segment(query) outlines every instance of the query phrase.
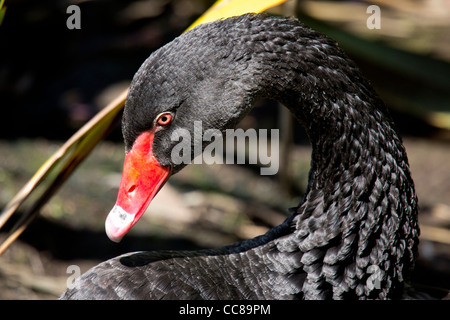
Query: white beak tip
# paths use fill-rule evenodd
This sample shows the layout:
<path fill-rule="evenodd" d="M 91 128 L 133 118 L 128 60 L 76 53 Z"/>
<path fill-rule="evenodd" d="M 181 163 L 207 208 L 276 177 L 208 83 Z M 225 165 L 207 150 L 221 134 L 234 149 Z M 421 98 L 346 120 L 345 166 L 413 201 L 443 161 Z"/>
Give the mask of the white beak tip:
<path fill-rule="evenodd" d="M 115 205 L 108 215 L 108 216 L 105 222 L 105 229 L 106 233 L 110 240 L 117 243 L 120 242 L 124 235 L 128 232 L 132 225 L 134 219 L 134 215 L 127 212 L 119 206 Z"/>

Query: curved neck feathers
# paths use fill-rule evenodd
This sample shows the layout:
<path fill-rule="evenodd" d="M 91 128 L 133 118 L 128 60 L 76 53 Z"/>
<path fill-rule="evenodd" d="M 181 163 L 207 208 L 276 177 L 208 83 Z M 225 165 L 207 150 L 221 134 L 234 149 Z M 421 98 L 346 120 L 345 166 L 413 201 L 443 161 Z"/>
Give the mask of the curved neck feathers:
<path fill-rule="evenodd" d="M 395 294 L 413 267 L 418 238 L 417 201 L 405 150 L 383 103 L 354 65 L 332 40 L 328 39 L 298 23 L 291 23 L 286 27 L 277 27 L 242 37 L 242 46 L 237 46 L 239 52 L 246 52 L 249 62 L 243 73 L 244 83 L 254 83 L 248 91 L 255 97 L 260 96 L 274 98 L 283 103 L 306 129 L 312 145 L 312 160 L 307 191 L 291 223 L 295 233 L 276 239 L 278 250 L 284 252 L 302 251 L 303 268 L 308 274 L 303 287 L 305 294 L 317 297 L 323 294 L 333 294 L 336 298 L 351 291 L 360 296 L 387 298 Z M 375 289 L 369 282 L 371 268 L 380 272 Z M 331 289 L 333 283 L 343 283 L 339 288 Z"/>
<path fill-rule="evenodd" d="M 254 100 L 260 97 L 268 97 L 282 102 L 306 129 L 312 145 L 312 160 L 307 191 L 296 211 L 283 225 L 258 238 L 225 248 L 219 252 L 236 253 L 253 250 L 267 250 L 274 254 L 286 254 L 285 259 L 263 260 L 271 255 L 259 255 L 261 260 L 251 259 L 251 264 L 283 274 L 282 282 L 300 272 L 304 278 L 291 285 L 308 298 L 342 297 L 350 293 L 359 297 L 386 298 L 395 295 L 412 268 L 418 240 L 417 202 L 405 151 L 385 106 L 354 65 L 333 41 L 306 27 L 294 19 L 266 18 L 256 15 L 246 15 L 199 26 L 155 53 L 144 63 L 137 75 L 133 92 L 129 97 L 129 113 L 138 112 L 136 101 L 145 101 L 145 106 L 175 106 L 179 122 L 186 125 L 197 119 L 205 119 L 204 126 L 225 129 L 235 126 L 252 107 Z M 134 128 L 147 128 L 150 116 L 132 117 Z M 377 275 L 375 288 L 367 278 L 376 271 Z M 132 144 L 135 133 L 124 136 Z"/>

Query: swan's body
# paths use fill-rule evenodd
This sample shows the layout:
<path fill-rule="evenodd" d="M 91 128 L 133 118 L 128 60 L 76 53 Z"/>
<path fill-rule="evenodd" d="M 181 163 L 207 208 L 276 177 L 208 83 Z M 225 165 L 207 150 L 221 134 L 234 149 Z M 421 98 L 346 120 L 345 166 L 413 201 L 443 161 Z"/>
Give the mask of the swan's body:
<path fill-rule="evenodd" d="M 67 299 L 115 298 L 126 299 L 355 299 L 381 299 L 400 298 L 413 267 L 418 243 L 417 201 L 405 150 L 383 103 L 354 65 L 333 41 L 304 26 L 296 20 L 255 15 L 246 15 L 200 26 L 181 36 L 151 55 L 135 75 L 124 112 L 123 129 L 127 152 L 133 149 L 143 132 L 152 132 L 152 149 L 158 163 L 175 174 L 183 166 L 171 163 L 170 152 L 175 142 L 171 141 L 171 132 L 179 128 L 193 129 L 193 121 L 202 120 L 203 129 L 214 128 L 224 129 L 233 127 L 249 112 L 256 98 L 269 97 L 282 102 L 306 129 L 312 145 L 312 159 L 307 192 L 295 212 L 282 224 L 262 236 L 219 249 L 193 252 L 147 252 L 126 254 L 98 265 L 82 276 L 74 289 L 70 289 L 61 297 Z M 175 117 L 169 126 L 160 127 L 155 122 L 159 114 L 168 111 Z"/>

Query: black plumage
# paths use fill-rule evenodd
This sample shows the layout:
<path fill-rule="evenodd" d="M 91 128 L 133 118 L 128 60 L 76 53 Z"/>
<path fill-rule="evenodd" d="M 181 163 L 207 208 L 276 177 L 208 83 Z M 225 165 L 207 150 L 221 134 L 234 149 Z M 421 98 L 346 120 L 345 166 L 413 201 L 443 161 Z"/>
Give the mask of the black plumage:
<path fill-rule="evenodd" d="M 126 149 L 130 149 L 139 134 L 153 127 L 156 115 L 169 110 L 176 116 L 170 126 L 156 132 L 153 147 L 155 156 L 162 165 L 170 166 L 175 173 L 184 166 L 172 163 L 170 155 L 175 142 L 171 140 L 171 133 L 179 127 L 193 132 L 193 121 L 202 120 L 203 129 L 216 128 L 223 130 L 234 127 L 251 109 L 256 99 L 263 97 L 273 98 L 283 103 L 306 129 L 312 145 L 312 158 L 306 194 L 291 216 L 281 225 L 258 237 L 218 249 L 188 252 L 142 252 L 126 254 L 99 264 L 81 277 L 73 289 L 67 289 L 61 299 L 181 299 L 390 299 L 401 298 L 413 268 L 418 244 L 417 200 L 404 147 L 385 106 L 355 65 L 332 40 L 308 28 L 297 20 L 253 14 L 241 16 L 202 25 L 184 34 L 152 54 L 143 64 L 134 77 L 124 110 L 123 131 Z M 377 285 L 373 285 L 370 276 L 374 274 L 374 265 L 377 272 Z"/>

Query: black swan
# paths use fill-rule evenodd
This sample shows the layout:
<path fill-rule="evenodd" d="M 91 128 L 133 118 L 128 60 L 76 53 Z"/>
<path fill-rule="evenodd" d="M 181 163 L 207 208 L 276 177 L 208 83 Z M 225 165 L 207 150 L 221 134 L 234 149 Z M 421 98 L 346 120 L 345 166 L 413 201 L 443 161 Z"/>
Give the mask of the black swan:
<path fill-rule="evenodd" d="M 266 97 L 278 100 L 286 106 L 307 131 L 312 147 L 311 167 L 305 196 L 286 221 L 263 235 L 218 249 L 191 251 L 136 252 L 123 255 L 99 264 L 80 277 L 73 287 L 64 292 L 61 299 L 396 299 L 402 297 L 408 286 L 417 251 L 419 233 L 417 200 L 405 150 L 386 107 L 354 64 L 332 40 L 307 27 L 295 19 L 248 14 L 202 25 L 184 34 L 152 54 L 143 64 L 133 79 L 127 99 L 122 122 L 126 151 L 124 169 L 117 202 L 106 221 L 107 234 L 116 242 L 134 225 L 168 177 L 182 169 L 185 164 L 175 164 L 171 159 L 171 150 L 178 141 L 172 141 L 170 134 L 181 127 L 193 132 L 193 121 L 201 120 L 204 130 L 233 128 L 251 109 L 256 98 Z"/>

